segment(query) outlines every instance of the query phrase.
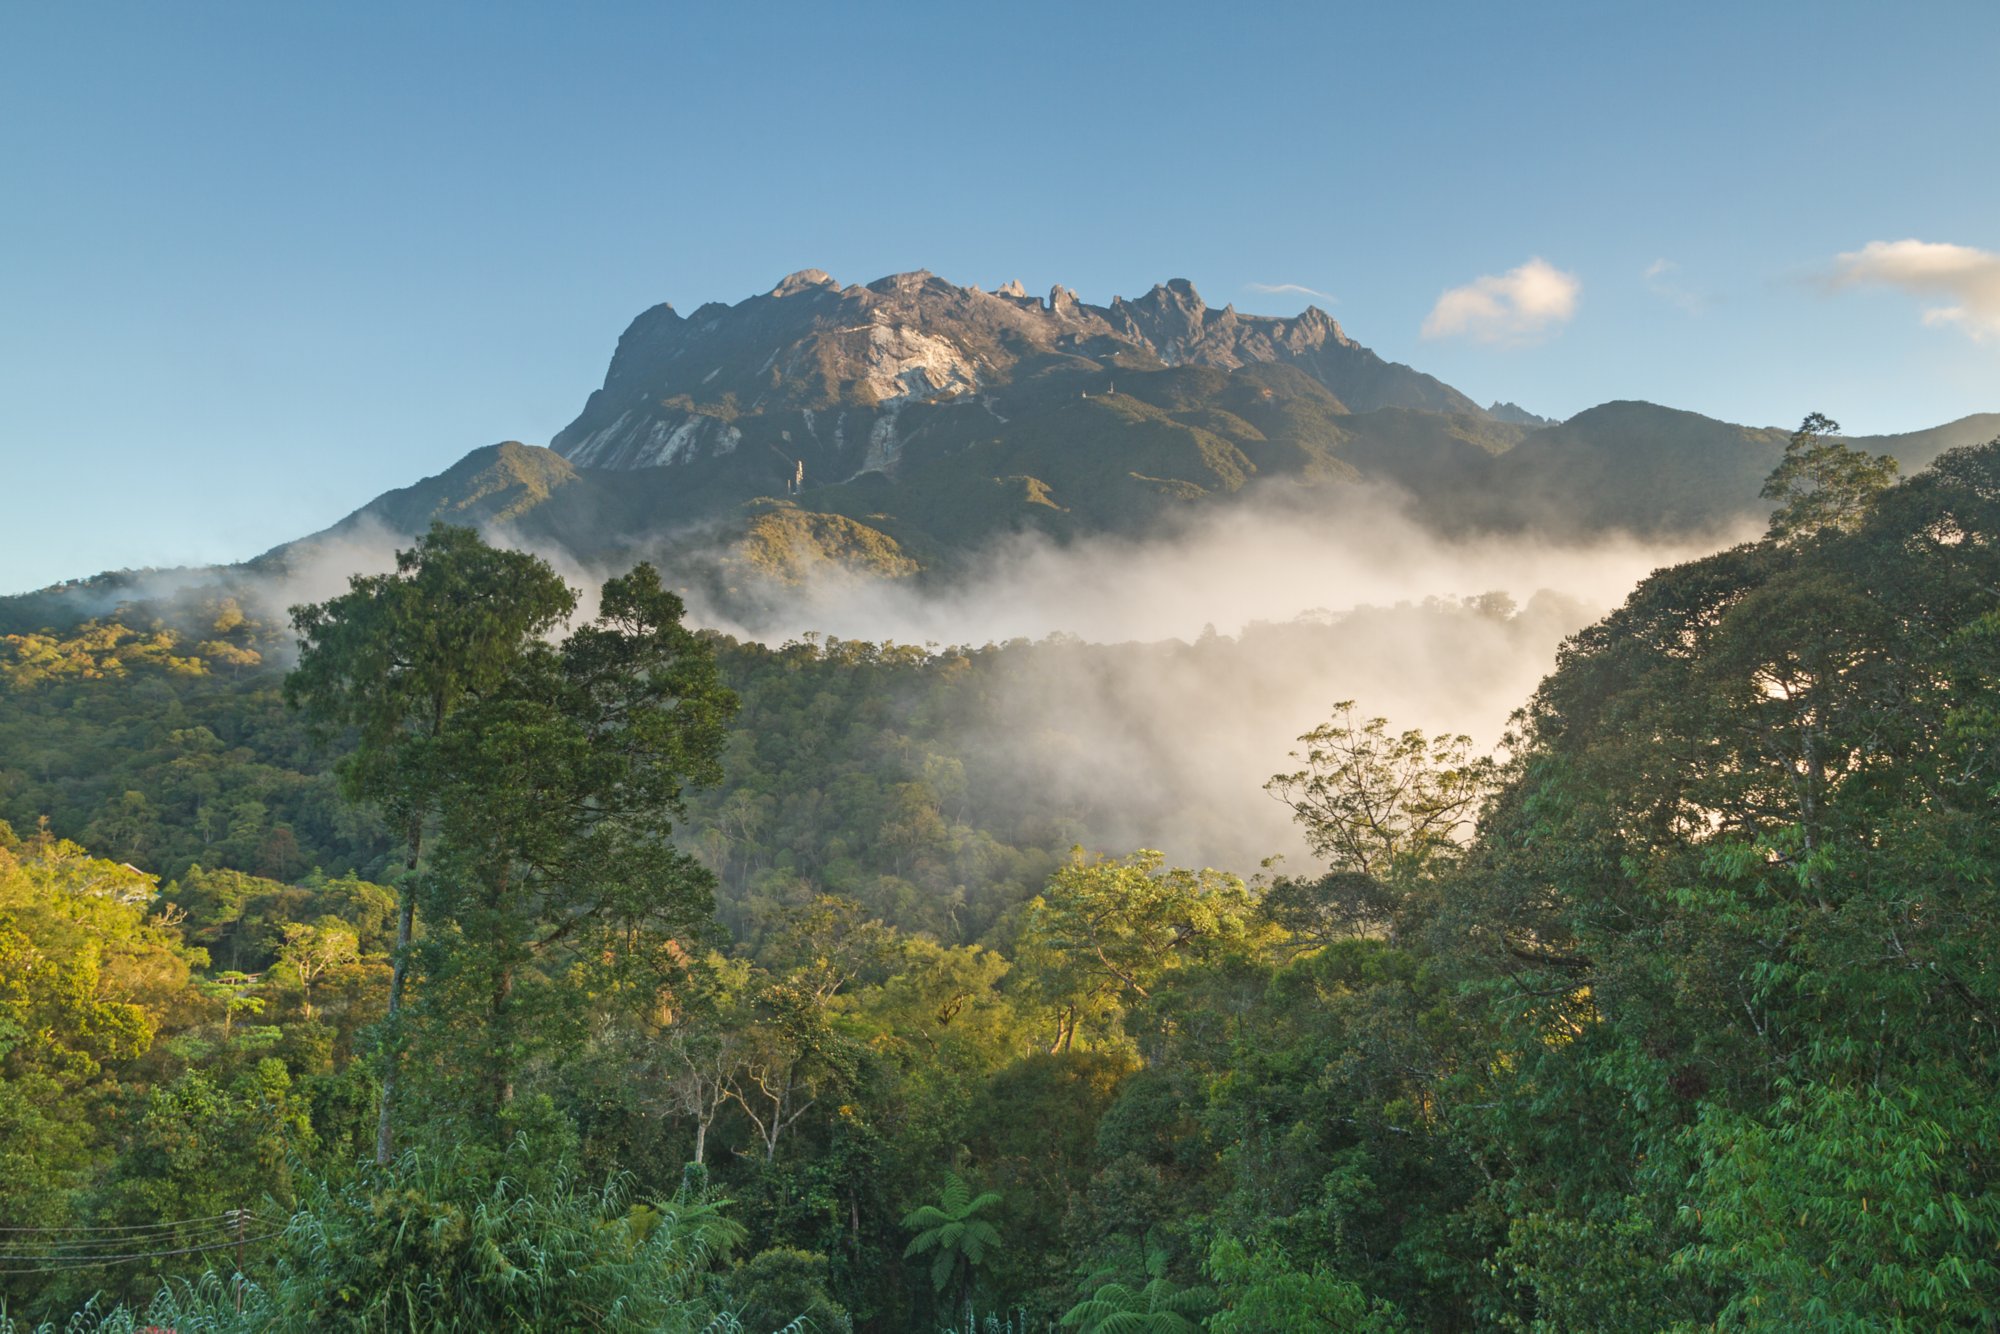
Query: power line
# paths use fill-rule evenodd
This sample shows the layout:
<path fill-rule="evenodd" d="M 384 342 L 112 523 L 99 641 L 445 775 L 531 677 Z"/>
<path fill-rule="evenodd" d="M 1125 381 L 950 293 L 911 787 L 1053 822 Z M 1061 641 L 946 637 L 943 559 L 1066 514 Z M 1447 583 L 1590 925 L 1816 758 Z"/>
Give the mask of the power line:
<path fill-rule="evenodd" d="M 27 1258 L 37 1258 L 44 1254 L 58 1255 L 65 1252 L 142 1248 L 182 1242 L 190 1242 L 215 1236 L 234 1235 L 235 1222 L 204 1224 L 196 1227 L 163 1229 L 151 1232 L 113 1236 L 76 1237 L 41 1240 L 17 1237 L 0 1241 L 0 1262 L 24 1257 L 17 1252 L 28 1252 Z M 262 1227 L 283 1226 L 282 1221 L 246 1215 L 244 1222 Z"/>
<path fill-rule="evenodd" d="M 169 1229 L 191 1224 L 219 1222 L 232 1223 L 239 1213 L 248 1213 L 248 1211 L 229 1210 L 217 1215 L 178 1220 L 164 1220 L 152 1223 L 124 1225 L 26 1226 L 0 1226 L 0 1233 L 65 1233 L 69 1232 L 104 1233 L 139 1232 Z"/>
<path fill-rule="evenodd" d="M 11 1275 L 54 1272 L 103 1264 L 187 1255 L 260 1243 L 284 1235 L 282 1229 L 240 1239 L 229 1237 L 205 1244 L 169 1250 L 145 1251 L 119 1255 L 96 1255 L 59 1257 L 37 1256 L 0 1256 L 0 1261 L 49 1260 L 54 1262 L 35 1266 L 19 1267 L 0 1267 L 0 1275 Z"/>
<path fill-rule="evenodd" d="M 283 1234 L 284 1224 L 243 1209 L 197 1218 L 140 1224 L 6 1229 L 14 1235 L 0 1238 L 0 1274 L 35 1273 L 190 1254 L 248 1244 L 254 1239 L 244 1235 L 248 1224 L 263 1229 L 254 1240 L 260 1241 Z"/>
<path fill-rule="evenodd" d="M 18 1249 L 134 1248 L 178 1240 L 184 1237 L 240 1227 L 242 1223 L 281 1225 L 282 1220 L 262 1217 L 249 1209 L 236 1214 L 221 1215 L 216 1218 L 109 1227 L 100 1230 L 70 1229 L 51 1229 L 45 1234 L 38 1234 L 28 1229 L 15 1229 L 12 1235 L 0 1236 L 0 1253 Z"/>
<path fill-rule="evenodd" d="M 234 1226 L 239 1215 L 229 1214 L 217 1218 L 110 1227 L 101 1230 L 79 1228 L 49 1229 L 46 1234 L 39 1234 L 31 1229 L 14 1229 L 14 1235 L 0 1237 L 0 1248 L 18 1245 L 43 1244 L 41 1237 L 45 1235 L 47 1245 L 91 1244 L 101 1241 L 115 1242 L 148 1235 L 186 1231 L 200 1231 Z M 255 1220 L 260 1216 L 254 1211 L 245 1209 L 240 1216 L 248 1220 Z"/>

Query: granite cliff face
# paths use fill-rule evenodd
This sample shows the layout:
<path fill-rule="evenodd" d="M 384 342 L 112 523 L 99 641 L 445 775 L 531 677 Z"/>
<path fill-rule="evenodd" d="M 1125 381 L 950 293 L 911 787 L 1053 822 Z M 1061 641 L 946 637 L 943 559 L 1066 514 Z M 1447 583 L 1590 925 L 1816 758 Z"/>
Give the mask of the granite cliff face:
<path fill-rule="evenodd" d="M 916 427 L 903 416 L 909 407 L 949 405 L 996 420 L 1051 398 L 1115 390 L 1115 374 L 1197 366 L 1229 371 L 1261 364 L 1294 366 L 1352 412 L 1393 406 L 1483 416 L 1475 403 L 1432 377 L 1375 356 L 1317 307 L 1289 320 L 1209 308 L 1188 281 L 1175 279 L 1137 299 L 1093 307 L 1062 286 L 1038 300 L 1014 282 L 994 292 L 959 287 L 921 270 L 844 288 L 820 270 L 805 270 L 737 305 L 707 304 L 685 317 L 664 303 L 641 314 L 620 339 L 604 384 L 550 446 L 576 466 L 621 469 L 672 467 L 747 451 L 777 480 L 787 467 L 821 482 L 894 469 Z"/>

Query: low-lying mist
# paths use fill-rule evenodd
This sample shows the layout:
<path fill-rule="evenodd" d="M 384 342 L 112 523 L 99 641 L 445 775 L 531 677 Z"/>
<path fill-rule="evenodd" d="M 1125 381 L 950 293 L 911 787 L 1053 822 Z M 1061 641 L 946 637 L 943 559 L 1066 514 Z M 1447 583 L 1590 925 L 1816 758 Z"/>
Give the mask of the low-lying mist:
<path fill-rule="evenodd" d="M 1307 514 L 1292 506 L 1249 504 L 1194 516 L 1162 537 L 1055 544 L 1035 539 L 1004 543 L 949 588 L 827 575 L 768 600 L 755 618 L 696 607 L 697 617 L 741 636 L 777 643 L 815 631 L 844 638 L 932 645 L 998 645 L 1005 665 L 982 709 L 982 726 L 960 739 L 972 787 L 1004 807 L 1026 792 L 1074 809 L 1078 840 L 1101 852 L 1157 847 L 1175 861 L 1251 872 L 1267 855 L 1283 854 L 1300 870 L 1303 844 L 1286 808 L 1262 789 L 1296 743 L 1345 699 L 1401 728 L 1466 734 L 1491 747 L 1554 661 L 1561 640 L 1612 610 L 1652 569 L 1714 550 L 1749 534 L 1724 533 L 1662 545 L 1619 536 L 1561 542 L 1510 536 L 1440 537 L 1411 521 L 1389 493 L 1355 489 L 1338 505 Z"/>
<path fill-rule="evenodd" d="M 964 763 L 971 796 L 996 811 L 1058 805 L 1072 814 L 1075 840 L 1102 852 L 1156 847 L 1178 862 L 1253 872 L 1264 857 L 1282 853 L 1300 870 L 1303 845 L 1287 811 L 1262 785 L 1286 763 L 1296 740 L 1346 699 L 1397 727 L 1466 734 L 1491 747 L 1554 661 L 1561 640 L 1615 607 L 1648 572 L 1752 535 L 1723 532 L 1661 544 L 1621 535 L 1555 540 L 1510 535 L 1440 536 L 1410 519 L 1392 492 L 1353 487 L 1311 509 L 1253 500 L 1196 512 L 1146 539 L 1011 540 L 995 546 L 949 581 L 863 579 L 828 563 L 803 584 L 761 587 L 742 605 L 723 606 L 701 592 L 710 583 L 662 561 L 669 579 L 687 585 L 692 621 L 773 646 L 808 636 L 984 650 L 997 664 L 970 725 L 948 740 Z M 282 567 L 231 571 L 225 586 L 265 623 L 283 625 L 289 606 L 338 594 L 351 574 L 391 569 L 399 538 L 383 529 L 359 528 L 292 549 Z M 537 550 L 584 593 L 582 615 L 594 614 L 596 587 L 613 570 L 544 545 Z M 128 580 L 118 597 L 201 595 L 171 572 Z"/>
<path fill-rule="evenodd" d="M 1613 607 L 1653 568 L 1712 550 L 1749 534 L 1714 533 L 1663 544 L 1618 534 L 1558 541 L 1498 533 L 1446 538 L 1412 520 L 1394 490 L 1355 486 L 1326 496 L 1311 511 L 1275 498 L 1198 511 L 1159 534 L 1139 539 L 1096 538 L 1060 545 L 1035 537 L 1000 543 L 947 588 L 829 573 L 775 597 L 756 615 L 699 608 L 711 622 L 741 636 L 776 642 L 810 632 L 908 643 L 977 644 L 1065 633 L 1098 643 L 1192 639 L 1208 630 L 1233 633 L 1254 622 L 1500 591 L 1524 603 L 1538 591 L 1550 590 L 1599 608 Z"/>

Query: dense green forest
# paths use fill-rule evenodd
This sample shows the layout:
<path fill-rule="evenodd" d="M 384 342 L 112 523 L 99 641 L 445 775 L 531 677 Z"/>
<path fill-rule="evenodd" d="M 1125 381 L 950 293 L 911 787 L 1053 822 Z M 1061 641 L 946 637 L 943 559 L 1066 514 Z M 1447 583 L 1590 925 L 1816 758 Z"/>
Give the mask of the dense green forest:
<path fill-rule="evenodd" d="M 649 568 L 610 582 L 594 618 L 541 562 L 440 527 L 385 573 L 273 627 L 226 600 L 118 610 L 7 637 L 0 672 L 0 1220 L 0 1330 L 87 1312 L 78 1328 L 270 1329 L 1475 1330 L 1993 1328 L 2000 1281 L 2000 883 L 2000 443 L 1951 452 L 1903 483 L 1809 419 L 1766 486 L 1777 512 L 1767 539 L 1656 573 L 1617 612 L 1571 638 L 1496 757 L 1341 706 L 1268 768 L 1314 859 L 1253 877 L 1089 842 L 1088 810 L 984 772 L 972 720 L 1021 646 L 942 651 L 818 641 L 772 649 L 694 633 Z M 1459 605 L 1406 613 L 1477 619 L 1495 608 Z"/>

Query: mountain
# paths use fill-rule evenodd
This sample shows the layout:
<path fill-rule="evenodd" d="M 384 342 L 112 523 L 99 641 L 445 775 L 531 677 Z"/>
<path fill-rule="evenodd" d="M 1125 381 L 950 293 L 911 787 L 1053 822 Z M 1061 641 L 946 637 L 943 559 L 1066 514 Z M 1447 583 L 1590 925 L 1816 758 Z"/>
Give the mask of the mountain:
<path fill-rule="evenodd" d="M 1348 425 L 1376 412 L 1410 412 L 1503 449 L 1524 433 L 1432 377 L 1377 357 L 1316 308 L 1288 320 L 1210 308 L 1185 279 L 1158 285 L 1140 299 L 1090 306 L 1061 286 L 1041 301 L 1012 283 L 991 294 L 915 272 L 847 288 L 810 269 L 734 306 L 706 305 L 685 318 L 664 304 L 643 312 L 621 336 L 603 384 L 546 451 L 514 442 L 475 451 L 443 473 L 382 496 L 306 545 L 367 528 L 412 535 L 435 519 L 508 529 L 522 541 L 557 543 L 583 557 L 712 556 L 763 571 L 804 571 L 826 560 L 873 573 L 947 572 L 992 537 L 1033 530 L 1061 539 L 1097 532 L 1146 533 L 1168 512 L 1274 482 L 1310 488 L 1360 477 L 1341 452 L 1360 437 Z M 299 554 L 291 543 L 261 559 L 267 564 Z"/>
<path fill-rule="evenodd" d="M 1316 307 L 1288 320 L 1210 308 L 1187 280 L 1171 279 L 1135 300 L 1092 306 L 1061 285 L 1039 300 L 1014 282 L 990 293 L 917 271 L 845 288 L 821 270 L 805 270 L 736 305 L 707 304 L 685 318 L 664 303 L 643 312 L 621 336 L 603 384 L 550 446 L 582 477 L 622 473 L 543 509 L 533 528 L 592 549 L 631 544 L 692 523 L 719 524 L 728 540 L 750 520 L 743 506 L 774 499 L 872 527 L 927 569 L 947 568 L 998 534 L 1032 529 L 1055 537 L 1148 530 L 1166 511 L 1262 490 L 1376 480 L 1408 491 L 1418 511 L 1441 528 L 1536 528 L 1556 534 L 1616 528 L 1657 535 L 1712 532 L 1762 515 L 1757 489 L 1783 449 L 1784 430 L 1738 426 L 1648 403 L 1608 403 L 1560 423 L 1499 400 L 1486 409 L 1438 379 L 1375 355 Z M 1990 439 L 2000 417 L 1977 417 L 1922 433 L 1854 442 L 1920 468 L 1945 447 Z"/>
<path fill-rule="evenodd" d="M 1619 529 L 1649 536 L 1718 537 L 1765 514 L 1757 490 L 1783 449 L 1785 429 L 1740 426 L 1646 402 L 1612 402 L 1556 423 L 1504 401 L 1485 408 L 1435 378 L 1375 355 L 1318 308 L 1285 319 L 1210 308 L 1187 281 L 1175 278 L 1135 300 L 1092 306 L 1061 286 L 1040 300 L 1013 282 L 991 293 L 916 271 L 846 288 L 810 269 L 736 305 L 709 304 L 684 317 L 664 303 L 642 313 L 619 339 L 603 384 L 547 448 L 512 441 L 475 450 L 443 472 L 381 496 L 325 531 L 267 552 L 252 568 L 284 567 L 346 536 L 410 538 L 440 519 L 609 564 L 648 556 L 728 602 L 758 599 L 832 566 L 873 577 L 947 579 L 981 561 L 994 541 L 1029 532 L 1062 542 L 1092 535 L 1148 536 L 1167 531 L 1176 513 L 1260 496 L 1320 507 L 1329 489 L 1371 482 L 1438 531 L 1529 530 L 1559 538 Z M 1853 439 L 1858 448 L 1893 454 L 1911 472 L 1946 449 L 2000 436 L 2000 415 L 1984 414 L 1908 435 Z M 0 623 L 38 622 L 52 606 L 112 603 L 133 580 L 112 577 L 6 601 Z"/>
<path fill-rule="evenodd" d="M 710 303 L 684 318 L 665 303 L 640 314 L 620 339 L 604 383 L 551 447 L 577 465 L 633 469 L 737 456 L 778 484 L 801 463 L 816 480 L 840 480 L 893 465 L 921 424 L 901 418 L 911 407 L 947 407 L 1004 421 L 1010 411 L 1060 395 L 1074 397 L 1120 372 L 1145 373 L 1172 367 L 1238 368 L 1262 364 L 1295 366 L 1354 412 L 1390 405 L 1478 415 L 1483 410 L 1448 385 L 1364 349 L 1317 307 L 1289 320 L 1210 309 L 1186 279 L 1160 284 L 1138 300 L 1093 307 L 1059 285 L 1045 301 L 1028 296 L 1016 282 L 991 293 L 959 287 L 920 270 L 845 289 L 820 270 L 806 270 L 734 306 Z"/>

